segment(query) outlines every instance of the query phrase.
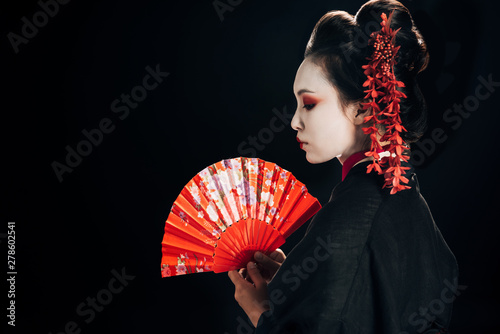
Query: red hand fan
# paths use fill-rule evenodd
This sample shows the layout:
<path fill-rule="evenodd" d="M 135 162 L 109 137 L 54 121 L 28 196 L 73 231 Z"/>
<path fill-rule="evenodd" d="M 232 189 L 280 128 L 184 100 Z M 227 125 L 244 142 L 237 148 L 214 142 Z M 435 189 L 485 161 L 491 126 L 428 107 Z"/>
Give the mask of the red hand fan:
<path fill-rule="evenodd" d="M 317 199 L 308 193 L 307 188 L 288 171 L 273 163 L 254 158 L 239 157 L 220 161 L 204 169 L 191 179 L 178 196 L 173 205 L 165 225 L 165 231 L 162 243 L 162 277 L 166 277 L 192 273 L 212 271 L 218 273 L 245 267 L 257 250 L 269 254 L 284 243 L 286 239 L 322 207 Z"/>

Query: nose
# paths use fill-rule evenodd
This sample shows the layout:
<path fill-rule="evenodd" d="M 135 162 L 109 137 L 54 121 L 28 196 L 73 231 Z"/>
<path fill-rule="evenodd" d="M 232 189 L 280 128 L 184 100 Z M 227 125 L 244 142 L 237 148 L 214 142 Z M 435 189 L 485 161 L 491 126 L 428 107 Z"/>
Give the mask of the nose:
<path fill-rule="evenodd" d="M 301 122 L 298 110 L 296 110 L 290 124 L 293 130 L 298 131 L 302 129 L 302 122 Z"/>

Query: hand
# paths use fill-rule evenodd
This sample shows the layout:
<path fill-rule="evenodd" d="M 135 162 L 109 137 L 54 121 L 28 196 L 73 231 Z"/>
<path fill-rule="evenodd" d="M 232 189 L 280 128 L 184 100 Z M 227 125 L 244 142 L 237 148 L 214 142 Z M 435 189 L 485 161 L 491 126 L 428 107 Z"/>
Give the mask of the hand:
<path fill-rule="evenodd" d="M 267 283 L 260 273 L 255 262 L 249 262 L 246 269 L 247 277 L 243 277 L 239 271 L 235 270 L 227 272 L 229 277 L 235 286 L 235 293 L 234 297 L 240 306 L 245 312 L 254 326 L 255 328 L 262 313 L 270 309 L 269 302 L 269 298 L 267 288 Z"/>
<path fill-rule="evenodd" d="M 285 253 L 279 248 L 274 251 L 268 256 L 260 252 L 256 252 L 254 255 L 255 260 L 257 261 L 257 265 L 260 271 L 262 276 L 266 280 L 266 284 L 270 282 L 286 258 Z"/>
<path fill-rule="evenodd" d="M 257 266 L 262 276 L 266 280 L 266 284 L 270 282 L 279 268 L 286 258 L 286 257 L 282 250 L 278 248 L 267 256 L 263 253 L 258 251 L 254 253 L 254 258 L 257 262 Z M 241 276 L 251 283 L 253 283 L 251 279 L 247 274 L 247 269 L 242 267 L 239 271 Z"/>

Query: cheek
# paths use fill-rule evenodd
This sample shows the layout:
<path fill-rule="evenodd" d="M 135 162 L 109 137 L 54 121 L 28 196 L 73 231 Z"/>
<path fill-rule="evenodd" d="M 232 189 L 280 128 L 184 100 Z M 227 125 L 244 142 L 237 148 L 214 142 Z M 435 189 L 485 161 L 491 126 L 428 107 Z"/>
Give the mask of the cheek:
<path fill-rule="evenodd" d="M 336 110 L 333 108 L 316 110 L 308 115 L 308 122 L 306 126 L 308 134 L 307 138 L 311 139 L 311 144 L 306 157 L 310 163 L 320 163 L 331 159 L 345 152 L 353 143 L 355 131 L 354 125 L 343 115 L 341 110 Z"/>
<path fill-rule="evenodd" d="M 343 139 L 349 132 L 349 122 L 340 112 L 342 111 L 332 111 L 332 109 L 327 109 L 325 108 L 316 113 L 311 115 L 310 129 L 314 137 L 319 142 L 329 143 L 343 141 Z"/>

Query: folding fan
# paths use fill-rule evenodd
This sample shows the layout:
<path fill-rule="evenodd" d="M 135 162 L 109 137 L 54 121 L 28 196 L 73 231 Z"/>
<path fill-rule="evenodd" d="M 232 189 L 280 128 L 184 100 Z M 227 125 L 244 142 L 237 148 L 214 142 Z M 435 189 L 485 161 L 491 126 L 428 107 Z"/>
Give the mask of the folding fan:
<path fill-rule="evenodd" d="M 288 171 L 273 163 L 254 158 L 239 157 L 232 159 L 223 160 L 207 167 L 192 178 L 183 189 L 173 204 L 165 225 L 165 231 L 162 243 L 162 277 L 175 276 L 185 274 L 212 271 L 218 273 L 245 267 L 257 250 L 269 254 L 284 243 L 286 239 L 322 207 L 317 199 L 308 193 L 307 188 Z"/>

